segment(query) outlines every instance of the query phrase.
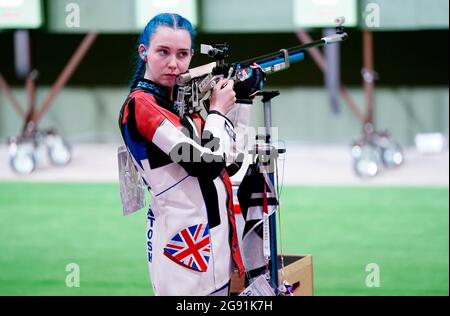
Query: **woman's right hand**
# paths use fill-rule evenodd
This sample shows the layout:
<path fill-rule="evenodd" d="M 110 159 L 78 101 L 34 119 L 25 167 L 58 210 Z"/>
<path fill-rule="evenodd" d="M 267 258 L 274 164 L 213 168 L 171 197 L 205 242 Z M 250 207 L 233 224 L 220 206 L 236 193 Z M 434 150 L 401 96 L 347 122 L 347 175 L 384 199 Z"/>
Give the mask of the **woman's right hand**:
<path fill-rule="evenodd" d="M 236 101 L 236 97 L 235 93 L 233 89 L 234 83 L 232 80 L 222 79 L 216 85 L 213 89 L 212 94 L 210 100 L 210 105 L 209 110 L 212 111 L 212 110 L 217 111 L 224 115 L 226 115 L 233 107 Z"/>

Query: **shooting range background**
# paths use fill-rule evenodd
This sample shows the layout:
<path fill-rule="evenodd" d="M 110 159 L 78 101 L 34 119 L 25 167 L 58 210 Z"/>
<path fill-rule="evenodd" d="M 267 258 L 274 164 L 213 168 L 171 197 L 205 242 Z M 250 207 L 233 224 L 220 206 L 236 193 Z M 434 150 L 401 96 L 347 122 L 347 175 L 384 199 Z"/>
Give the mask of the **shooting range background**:
<path fill-rule="evenodd" d="M 448 136 L 449 126 L 448 72 L 442 70 L 448 68 L 448 43 L 440 39 L 448 37 L 448 30 L 428 30 L 415 32 L 383 31 L 374 33 L 375 68 L 381 78 L 376 82 L 375 103 L 375 123 L 378 128 L 390 130 L 396 140 L 405 146 L 413 146 L 416 133 L 438 132 Z M 76 71 L 66 87 L 58 95 L 41 123 L 42 127 L 56 126 L 61 134 L 72 142 L 119 142 L 120 134 L 113 121 L 127 93 L 127 86 L 132 76 L 134 59 L 133 50 L 137 38 L 136 34 L 101 34 Z M 333 114 L 328 103 L 328 96 L 323 86 L 323 74 L 310 58 L 304 62 L 295 64 L 287 71 L 269 76 L 266 89 L 280 90 L 282 95 L 273 101 L 273 125 L 279 127 L 280 138 L 286 141 L 314 144 L 349 144 L 361 133 L 361 124 L 342 99 L 339 114 Z M 84 36 L 77 34 L 44 34 L 33 31 L 32 40 L 35 67 L 40 71 L 36 96 L 37 104 L 41 104 L 49 94 L 51 86 Z M 237 61 L 277 50 L 281 47 L 290 47 L 300 44 L 295 34 L 284 33 L 262 34 L 234 34 L 230 33 L 212 34 L 199 33 L 197 43 L 215 43 L 229 41 L 232 50 L 230 60 Z M 341 45 L 341 79 L 350 88 L 350 93 L 362 110 L 365 102 L 361 76 L 362 58 L 362 34 L 360 30 L 350 29 L 350 40 Z M 3 75 L 14 85 L 14 94 L 21 103 L 26 104 L 26 93 L 22 82 L 15 77 L 14 66 L 13 33 L 0 33 L 2 52 L 0 63 Z M 0 140 L 17 133 L 22 120 L 2 96 L 0 111 Z M 252 126 L 263 126 L 262 106 L 255 102 Z M 427 42 L 426 48 L 405 48 L 405 43 L 416 43 L 419 38 Z M 207 58 L 196 55 L 193 65 L 209 62 Z M 310 32 L 314 39 L 322 36 L 320 32 Z"/>
<path fill-rule="evenodd" d="M 423 156 L 414 149 L 414 136 L 419 133 L 442 133 L 448 140 L 449 120 L 448 60 L 448 1 L 383 1 L 359 1 L 359 10 L 371 2 L 379 4 L 381 11 L 381 28 L 374 31 L 374 51 L 375 69 L 379 74 L 375 95 L 375 123 L 377 128 L 389 130 L 396 141 L 406 148 L 405 165 L 396 170 L 384 171 L 374 179 L 362 180 L 353 175 L 351 167 L 350 144 L 361 135 L 361 125 L 342 99 L 339 115 L 331 113 L 322 73 L 311 59 L 292 66 L 290 70 L 270 76 L 266 88 L 281 90 L 281 95 L 272 102 L 273 125 L 279 128 L 279 138 L 286 141 L 287 150 L 283 191 L 282 224 L 283 250 L 288 253 L 310 253 L 314 257 L 315 295 L 448 295 L 448 148 L 441 155 Z M 73 146 L 74 156 L 70 165 L 63 168 L 44 166 L 27 177 L 16 176 L 9 170 L 7 147 L 0 144 L 0 295 L 152 295 L 147 272 L 144 210 L 125 219 L 121 214 L 116 175 L 115 149 L 120 140 L 116 115 L 127 94 L 127 84 L 133 73 L 134 48 L 140 28 L 135 26 L 134 1 L 109 0 L 107 9 L 102 1 L 75 1 L 81 7 L 81 28 L 68 29 L 65 24 L 67 0 L 43 1 L 45 23 L 43 28 L 31 31 L 33 63 L 40 73 L 37 83 L 37 104 L 41 104 L 48 94 L 53 83 L 86 32 L 96 29 L 100 35 L 64 89 L 59 93 L 39 126 L 56 128 Z M 229 42 L 232 62 L 300 44 L 291 21 L 292 1 L 218 1 L 199 1 L 198 44 Z M 364 105 L 361 74 L 362 62 L 362 32 L 360 28 L 347 28 L 350 39 L 341 46 L 341 78 L 360 107 Z M 26 104 L 24 82 L 16 77 L 14 69 L 13 31 L 3 30 L 0 34 L 0 71 L 12 86 L 16 99 Z M 22 127 L 22 120 L 0 93 L 0 140 L 17 135 Z M 381 287 L 372 289 L 366 286 L 366 265 L 373 262 L 379 264 L 381 271 Z M 66 287 L 66 265 L 72 262 L 79 264 L 81 271 L 81 288 Z M 262 107 L 257 100 L 253 109 L 252 126 L 263 126 Z M 204 64 L 208 59 L 197 54 L 192 66 Z M 309 33 L 315 39 L 323 36 L 318 29 L 310 29 Z"/>

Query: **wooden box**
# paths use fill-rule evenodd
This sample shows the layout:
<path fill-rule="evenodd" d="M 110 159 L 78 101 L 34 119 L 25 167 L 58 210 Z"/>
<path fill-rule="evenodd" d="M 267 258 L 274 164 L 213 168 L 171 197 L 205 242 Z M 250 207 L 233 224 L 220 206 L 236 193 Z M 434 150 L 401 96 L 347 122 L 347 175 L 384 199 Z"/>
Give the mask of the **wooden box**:
<path fill-rule="evenodd" d="M 284 273 L 286 281 L 294 287 L 294 296 L 313 296 L 314 292 L 313 283 L 312 255 L 284 255 L 284 264 L 285 266 Z M 244 289 L 244 279 L 239 277 L 237 273 L 232 276 L 231 285 L 231 295 L 236 295 Z M 279 272 L 279 281 L 281 282 L 282 279 L 281 270 Z M 279 256 L 279 267 L 281 267 L 281 260 Z"/>

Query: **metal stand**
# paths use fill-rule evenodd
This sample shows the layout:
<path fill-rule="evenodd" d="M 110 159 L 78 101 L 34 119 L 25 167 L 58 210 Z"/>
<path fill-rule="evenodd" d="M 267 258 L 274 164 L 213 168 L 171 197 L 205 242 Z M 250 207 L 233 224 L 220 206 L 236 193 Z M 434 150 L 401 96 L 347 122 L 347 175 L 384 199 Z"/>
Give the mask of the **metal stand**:
<path fill-rule="evenodd" d="M 263 91 L 256 94 L 258 96 L 262 96 L 264 115 L 265 135 L 263 135 L 264 141 L 266 145 L 262 151 L 257 149 L 258 155 L 265 157 L 264 159 L 260 159 L 260 162 L 267 163 L 271 166 L 275 166 L 278 155 L 286 151 L 283 149 L 278 149 L 271 145 L 272 140 L 271 137 L 271 129 L 272 125 L 271 120 L 271 99 L 279 95 L 279 91 Z M 270 245 L 270 262 L 269 260 L 271 282 L 276 294 L 278 294 L 278 287 L 279 283 L 278 276 L 277 242 L 276 227 L 276 211 L 269 217 Z M 268 177 L 271 182 L 273 188 L 275 188 L 274 174 L 273 170 L 268 170 Z M 259 139 L 261 136 L 257 136 Z"/>
<path fill-rule="evenodd" d="M 389 169 L 400 166 L 404 160 L 404 156 L 403 151 L 400 145 L 392 139 L 389 131 L 376 131 L 374 125 L 374 102 L 375 82 L 377 75 L 374 69 L 373 42 L 373 33 L 365 29 L 363 32 L 363 57 L 364 63 L 362 73 L 365 96 L 365 111 L 360 110 L 359 106 L 351 97 L 345 85 L 340 83 L 340 94 L 362 125 L 362 136 L 352 144 L 353 169 L 356 175 L 360 177 L 373 177 L 377 175 L 382 165 Z M 325 73 L 328 69 L 327 64 L 323 55 L 318 48 L 311 48 L 309 52 L 312 58 L 320 69 Z M 313 41 L 306 32 L 298 32 L 297 36 L 302 43 Z"/>
<path fill-rule="evenodd" d="M 25 83 L 28 99 L 28 107 L 26 112 L 22 107 L 13 94 L 11 88 L 4 77 L 0 74 L 0 89 L 10 101 L 15 109 L 23 119 L 23 127 L 21 132 L 18 136 L 9 138 L 8 140 L 10 159 L 10 166 L 14 172 L 25 175 L 34 171 L 40 159 L 39 151 L 41 147 L 45 147 L 47 151 L 50 162 L 55 165 L 66 165 L 71 160 L 71 150 L 69 144 L 59 136 L 55 129 L 38 129 L 38 124 L 56 96 L 69 79 L 97 37 L 97 33 L 90 33 L 85 36 L 82 42 L 73 55 L 53 86 L 50 93 L 38 110 L 36 108 L 35 91 L 36 89 L 35 84 L 38 74 L 36 70 L 31 71 L 28 75 Z M 27 51 L 28 57 L 31 55 L 31 51 Z"/>
<path fill-rule="evenodd" d="M 363 30 L 363 47 L 364 67 L 362 71 L 367 110 L 366 116 L 363 125 L 362 136 L 354 142 L 352 149 L 353 163 L 353 167 L 356 174 L 361 177 L 372 177 L 377 175 L 382 165 L 389 169 L 400 166 L 404 160 L 403 150 L 399 144 L 391 139 L 389 131 L 376 131 L 374 121 L 374 113 L 375 81 L 377 78 L 377 74 L 374 69 L 373 42 L 373 35 L 371 31 Z"/>

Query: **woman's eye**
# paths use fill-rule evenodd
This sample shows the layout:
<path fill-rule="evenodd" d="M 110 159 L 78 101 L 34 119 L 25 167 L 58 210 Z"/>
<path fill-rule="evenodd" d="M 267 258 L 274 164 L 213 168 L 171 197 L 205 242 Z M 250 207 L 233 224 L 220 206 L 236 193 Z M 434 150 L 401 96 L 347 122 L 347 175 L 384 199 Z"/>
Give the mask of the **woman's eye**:
<path fill-rule="evenodd" d="M 186 52 L 180 52 L 179 54 L 179 58 L 186 58 L 188 55 L 188 53 Z"/>
<path fill-rule="evenodd" d="M 159 54 L 163 56 L 167 56 L 168 55 L 168 51 L 166 50 L 161 50 L 160 49 Z"/>

